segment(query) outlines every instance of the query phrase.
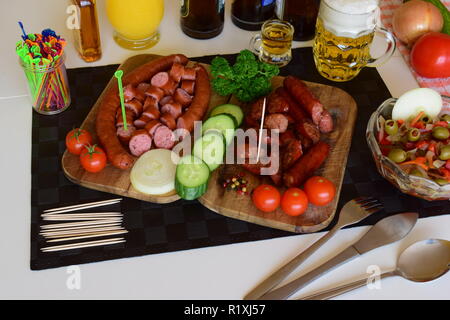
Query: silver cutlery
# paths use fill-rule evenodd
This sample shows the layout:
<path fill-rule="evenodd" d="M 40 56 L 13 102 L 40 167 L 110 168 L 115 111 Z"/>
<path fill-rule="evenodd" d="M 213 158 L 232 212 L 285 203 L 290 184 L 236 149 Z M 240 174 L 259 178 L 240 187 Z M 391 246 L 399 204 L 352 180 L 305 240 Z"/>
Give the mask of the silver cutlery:
<path fill-rule="evenodd" d="M 416 242 L 411 245 L 402 252 L 398 259 L 396 269 L 382 273 L 379 279 L 395 276 L 399 276 L 411 281 L 418 282 L 424 282 L 431 281 L 440 277 L 448 272 L 450 268 L 450 241 L 438 239 L 429 239 Z M 329 299 L 361 287 L 367 284 L 368 278 L 363 279 L 336 287 L 336 288 L 326 290 L 301 298 L 301 300 L 320 300 Z"/>
<path fill-rule="evenodd" d="M 330 239 L 343 227 L 354 224 L 364 219 L 370 215 L 382 209 L 382 205 L 375 199 L 370 197 L 360 197 L 352 200 L 346 203 L 340 212 L 337 224 L 328 232 L 317 241 L 267 278 L 244 297 L 244 300 L 254 300 L 259 298 L 277 285 L 302 263 Z"/>
<path fill-rule="evenodd" d="M 281 287 L 262 295 L 260 299 L 267 300 L 286 299 L 296 292 L 324 274 L 356 257 L 357 257 L 372 250 L 397 241 L 403 238 L 409 233 L 416 223 L 418 217 L 418 213 L 403 213 L 387 217 L 379 221 L 373 226 L 369 230 L 361 239 L 318 267 Z"/>

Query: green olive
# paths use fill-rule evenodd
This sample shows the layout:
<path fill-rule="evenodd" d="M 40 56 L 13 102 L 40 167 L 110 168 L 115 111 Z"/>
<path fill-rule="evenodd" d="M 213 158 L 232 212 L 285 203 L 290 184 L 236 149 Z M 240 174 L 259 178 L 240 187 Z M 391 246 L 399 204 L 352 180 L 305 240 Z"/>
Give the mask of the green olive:
<path fill-rule="evenodd" d="M 428 115 L 424 114 L 420 119 L 420 121 L 422 121 L 426 123 L 431 123 L 432 121 L 432 120 Z"/>
<path fill-rule="evenodd" d="M 412 175 L 420 177 L 424 177 L 423 173 L 419 170 L 415 168 L 411 170 L 409 174 Z"/>
<path fill-rule="evenodd" d="M 403 150 L 398 148 L 395 148 L 391 150 L 388 155 L 389 159 L 397 163 L 400 163 L 405 161 L 407 157 L 407 153 Z"/>
<path fill-rule="evenodd" d="M 440 150 L 439 159 L 444 160 L 449 160 L 450 158 L 450 145 L 446 145 L 440 148 Z"/>
<path fill-rule="evenodd" d="M 398 130 L 398 125 L 396 121 L 392 120 L 387 120 L 385 123 L 385 129 L 386 133 L 390 135 L 394 135 L 397 134 Z"/>
<path fill-rule="evenodd" d="M 434 127 L 432 131 L 432 133 L 433 137 L 439 140 L 444 140 L 448 138 L 449 138 L 450 134 L 449 130 L 447 128 L 441 127 Z"/>
<path fill-rule="evenodd" d="M 450 114 L 445 114 L 441 116 L 441 120 L 448 122 L 450 122 Z"/>
<path fill-rule="evenodd" d="M 408 135 L 408 140 L 412 142 L 417 141 L 418 141 L 420 137 L 420 133 L 419 129 L 415 128 L 413 128 L 409 130 Z"/>
<path fill-rule="evenodd" d="M 449 183 L 447 180 L 439 178 L 437 178 L 433 180 L 438 184 L 442 186 L 443 185 L 445 185 Z"/>

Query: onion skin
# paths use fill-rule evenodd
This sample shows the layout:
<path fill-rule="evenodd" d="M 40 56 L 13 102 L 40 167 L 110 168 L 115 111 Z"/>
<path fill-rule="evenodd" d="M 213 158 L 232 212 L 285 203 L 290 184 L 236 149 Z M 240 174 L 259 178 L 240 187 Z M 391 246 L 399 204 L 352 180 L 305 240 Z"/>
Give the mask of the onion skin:
<path fill-rule="evenodd" d="M 421 36 L 429 32 L 439 32 L 442 30 L 444 23 L 442 15 L 437 7 L 430 3 L 420 0 L 412 0 L 403 4 L 394 12 L 393 19 L 393 29 L 396 37 L 401 41 L 410 46 Z"/>

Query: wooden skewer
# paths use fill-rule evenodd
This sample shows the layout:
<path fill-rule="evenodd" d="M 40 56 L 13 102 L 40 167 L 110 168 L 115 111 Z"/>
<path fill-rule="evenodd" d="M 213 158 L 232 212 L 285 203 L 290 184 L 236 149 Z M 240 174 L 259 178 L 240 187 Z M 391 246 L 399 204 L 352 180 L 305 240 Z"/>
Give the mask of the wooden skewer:
<path fill-rule="evenodd" d="M 62 207 L 44 210 L 44 213 L 50 213 L 55 214 L 60 213 L 69 212 L 77 210 L 82 210 L 97 207 L 109 205 L 114 204 L 119 202 L 123 199 L 121 198 L 116 198 L 118 199 L 113 199 L 94 202 L 76 205 Z"/>
<path fill-rule="evenodd" d="M 93 237 L 100 237 L 106 232 L 116 232 L 127 231 L 125 230 L 120 228 L 117 228 L 109 230 L 94 232 L 85 232 L 87 233 L 79 232 L 65 234 L 55 235 L 50 235 L 45 237 L 47 242 L 49 242 L 51 238 L 52 239 L 56 239 L 72 237 L 88 236 Z"/>
<path fill-rule="evenodd" d="M 75 217 L 71 218 L 58 217 L 56 216 L 54 217 L 44 217 L 43 220 L 46 221 L 96 221 L 109 220 L 122 221 L 122 217 L 101 217 L 79 218 Z"/>
<path fill-rule="evenodd" d="M 264 98 L 263 103 L 262 113 L 260 129 L 259 131 L 258 144 L 257 154 L 256 163 L 258 163 L 260 155 L 262 135 L 262 132 L 264 124 L 265 115 L 266 103 L 266 99 L 268 98 Z"/>
<path fill-rule="evenodd" d="M 107 223 L 109 224 L 93 225 L 89 225 L 77 226 L 61 228 L 47 229 L 41 229 L 41 233 L 55 232 L 66 231 L 75 230 L 79 230 L 95 228 L 115 227 L 122 228 L 120 223 Z"/>
<path fill-rule="evenodd" d="M 75 236 L 60 238 L 56 238 L 49 240 L 46 241 L 48 242 L 58 242 L 76 240 L 88 238 L 99 237 L 101 237 L 113 235 L 123 234 L 129 232 L 126 230 L 119 230 L 117 231 L 103 232 L 95 234 L 89 235 Z"/>
<path fill-rule="evenodd" d="M 103 219 L 105 220 L 95 221 L 71 222 L 67 223 L 59 223 L 55 224 L 43 225 L 41 226 L 41 230 L 45 230 L 62 229 L 78 227 L 85 226 L 91 226 L 107 224 L 119 224 L 122 222 L 114 219 Z"/>
<path fill-rule="evenodd" d="M 113 217 L 122 216 L 124 215 L 120 212 L 91 212 L 87 213 L 67 213 L 57 214 L 47 213 L 41 214 L 41 217 L 100 217 L 109 216 Z"/>
<path fill-rule="evenodd" d="M 82 233 L 95 233 L 105 231 L 119 230 L 123 230 L 123 228 L 116 226 L 112 227 L 93 228 L 89 229 L 75 229 L 60 231 L 52 231 L 40 232 L 39 234 L 45 237 L 47 237 L 59 235 L 64 235 Z"/>
<path fill-rule="evenodd" d="M 99 240 L 83 242 L 81 242 L 70 244 L 53 246 L 41 248 L 41 251 L 46 252 L 58 251 L 65 250 L 75 249 L 89 247 L 104 245 L 110 245 L 125 242 L 125 238 L 110 238 L 112 239 Z"/>

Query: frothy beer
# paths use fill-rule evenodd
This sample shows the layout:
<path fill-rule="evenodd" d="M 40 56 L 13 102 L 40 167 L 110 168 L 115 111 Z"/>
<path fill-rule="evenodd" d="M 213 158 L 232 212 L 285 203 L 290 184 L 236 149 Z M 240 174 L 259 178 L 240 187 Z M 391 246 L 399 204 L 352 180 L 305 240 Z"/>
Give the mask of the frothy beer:
<path fill-rule="evenodd" d="M 322 0 L 316 27 L 316 35 L 313 47 L 314 58 L 318 71 L 325 77 L 334 81 L 347 81 L 355 77 L 359 72 L 371 59 L 369 47 L 373 39 L 375 29 L 378 15 L 378 2 L 375 0 Z"/>

